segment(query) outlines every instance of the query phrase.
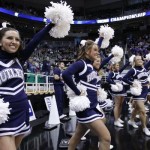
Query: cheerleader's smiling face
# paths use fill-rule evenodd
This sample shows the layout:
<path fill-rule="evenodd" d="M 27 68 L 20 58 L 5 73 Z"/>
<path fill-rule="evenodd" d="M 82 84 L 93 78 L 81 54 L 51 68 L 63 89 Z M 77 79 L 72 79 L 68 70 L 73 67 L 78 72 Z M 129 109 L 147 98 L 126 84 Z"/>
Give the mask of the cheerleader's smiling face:
<path fill-rule="evenodd" d="M 115 71 L 119 71 L 120 66 L 119 65 L 117 62 L 114 67 Z"/>
<path fill-rule="evenodd" d="M 17 52 L 21 44 L 20 43 L 21 40 L 20 39 L 19 32 L 15 30 L 9 30 L 3 33 L 5 34 L 1 35 L 0 40 L 0 42 L 1 50 L 5 51 L 9 53 L 13 53 Z"/>
<path fill-rule="evenodd" d="M 141 56 L 137 56 L 134 58 L 135 66 L 143 66 L 143 61 Z"/>
<path fill-rule="evenodd" d="M 87 53 L 87 58 L 88 58 L 93 61 L 96 60 L 99 54 L 99 50 L 97 45 L 95 44 L 91 47 L 92 48 L 88 50 Z"/>
<path fill-rule="evenodd" d="M 95 59 L 97 60 L 94 60 L 93 65 L 93 66 L 97 71 L 100 67 L 101 63 L 101 58 L 99 56 Z"/>

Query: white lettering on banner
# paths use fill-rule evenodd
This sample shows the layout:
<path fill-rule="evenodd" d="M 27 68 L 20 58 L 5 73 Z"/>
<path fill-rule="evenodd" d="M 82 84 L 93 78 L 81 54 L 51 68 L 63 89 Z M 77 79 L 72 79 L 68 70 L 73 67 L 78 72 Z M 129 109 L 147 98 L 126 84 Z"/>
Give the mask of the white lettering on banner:
<path fill-rule="evenodd" d="M 109 19 L 100 19 L 102 20 L 97 20 L 97 23 L 108 23 L 109 21 Z"/>
<path fill-rule="evenodd" d="M 130 15 L 118 17 L 112 18 L 111 17 L 110 22 L 120 21 L 125 20 L 137 18 L 142 17 L 146 15 L 146 12 L 142 12 L 144 13 L 141 13 Z"/>
<path fill-rule="evenodd" d="M 44 98 L 45 100 L 46 106 L 48 111 L 52 110 L 51 109 L 51 97 L 46 97 Z"/>
<path fill-rule="evenodd" d="M 36 119 L 34 111 L 31 103 L 30 100 L 28 100 L 29 104 L 29 120 L 32 121 Z"/>

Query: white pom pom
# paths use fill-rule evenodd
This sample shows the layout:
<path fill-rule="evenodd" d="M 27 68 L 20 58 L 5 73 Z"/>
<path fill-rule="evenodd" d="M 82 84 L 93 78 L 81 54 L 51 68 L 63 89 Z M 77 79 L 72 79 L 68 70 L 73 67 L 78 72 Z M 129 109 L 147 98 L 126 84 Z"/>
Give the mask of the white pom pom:
<path fill-rule="evenodd" d="M 102 49 L 104 49 L 108 47 L 110 43 L 110 41 L 106 39 L 103 39 L 101 46 Z"/>
<path fill-rule="evenodd" d="M 111 42 L 107 39 L 103 39 L 102 44 L 101 42 L 101 47 L 100 48 L 104 49 L 108 47 L 110 43 Z M 98 44 L 99 38 L 97 38 L 94 43 Z"/>
<path fill-rule="evenodd" d="M 114 57 L 110 60 L 112 64 L 115 64 L 120 62 L 121 60 L 122 59 L 118 57 Z"/>
<path fill-rule="evenodd" d="M 70 6 L 68 5 L 67 7 L 67 3 L 62 1 L 60 2 L 62 3 L 56 3 L 50 2 L 52 6 L 50 7 L 44 8 L 46 9 L 45 12 L 45 16 L 46 18 L 51 20 L 55 25 L 56 26 L 51 29 L 53 31 L 50 31 L 50 35 L 56 38 L 60 38 L 65 36 L 69 34 L 68 33 L 70 29 L 70 25 L 73 21 L 73 15 L 74 15 L 72 11 Z M 55 31 L 58 29 L 60 31 Z M 60 34 L 58 33 L 61 32 Z"/>
<path fill-rule="evenodd" d="M 112 48 L 111 53 L 112 51 L 112 53 L 115 57 L 119 57 L 121 59 L 123 56 L 123 49 L 120 47 L 116 45 Z"/>
<path fill-rule="evenodd" d="M 133 86 L 136 87 L 142 87 L 141 82 L 137 80 L 134 80 L 133 82 Z"/>
<path fill-rule="evenodd" d="M 62 38 L 68 35 L 68 33 L 70 29 L 70 25 L 67 24 L 63 26 L 54 26 L 49 32 L 50 35 L 55 38 Z"/>
<path fill-rule="evenodd" d="M 150 53 L 146 55 L 146 60 L 148 60 L 149 62 L 150 58 Z"/>
<path fill-rule="evenodd" d="M 113 105 L 113 101 L 109 99 L 106 99 L 105 101 L 107 105 L 105 106 L 108 107 L 112 107 Z"/>
<path fill-rule="evenodd" d="M 107 95 L 108 95 L 106 91 L 105 92 L 103 88 L 98 88 L 98 101 L 103 101 L 107 99 Z"/>
<path fill-rule="evenodd" d="M 133 82 L 133 86 L 130 88 L 131 94 L 137 96 L 141 95 L 142 90 L 142 86 L 140 82 L 138 80 L 134 80 Z"/>
<path fill-rule="evenodd" d="M 89 99 L 85 96 L 77 96 L 72 99 L 70 99 L 69 105 L 71 110 L 77 112 L 83 111 L 88 108 L 90 108 L 90 103 Z"/>
<path fill-rule="evenodd" d="M 72 99 L 77 96 L 74 92 L 73 90 L 68 87 L 67 88 L 67 95 L 69 99 Z M 81 85 L 80 82 L 77 86 L 77 87 L 80 91 L 84 92 L 85 97 L 87 94 L 87 88 L 83 85 Z"/>
<path fill-rule="evenodd" d="M 129 59 L 130 64 L 133 64 L 135 56 L 136 55 L 132 55 Z"/>
<path fill-rule="evenodd" d="M 118 92 L 118 90 L 119 90 L 117 85 L 115 84 L 111 84 L 111 90 L 114 92 Z"/>
<path fill-rule="evenodd" d="M 141 95 L 141 91 L 142 91 L 140 88 L 136 87 L 131 87 L 130 90 L 131 94 L 137 96 Z"/>
<path fill-rule="evenodd" d="M 100 37 L 104 37 L 102 38 L 109 40 L 113 38 L 114 36 L 114 30 L 110 27 L 107 25 L 103 25 L 99 27 L 101 28 L 98 30 Z"/>
<path fill-rule="evenodd" d="M 8 114 L 10 114 L 9 102 L 8 104 L 8 102 L 4 103 L 3 99 L 0 99 L 0 124 L 5 123 L 7 120 L 8 122 L 9 116 L 8 118 Z"/>
<path fill-rule="evenodd" d="M 68 98 L 71 99 L 76 96 L 76 95 L 73 90 L 68 87 L 67 90 L 67 92 L 66 93 Z"/>
<path fill-rule="evenodd" d="M 117 87 L 118 85 L 118 91 L 119 89 L 118 93 L 119 92 L 123 90 L 123 85 L 120 83 L 116 83 Z"/>
<path fill-rule="evenodd" d="M 81 40 L 80 44 L 83 46 L 85 46 L 86 40 Z"/>

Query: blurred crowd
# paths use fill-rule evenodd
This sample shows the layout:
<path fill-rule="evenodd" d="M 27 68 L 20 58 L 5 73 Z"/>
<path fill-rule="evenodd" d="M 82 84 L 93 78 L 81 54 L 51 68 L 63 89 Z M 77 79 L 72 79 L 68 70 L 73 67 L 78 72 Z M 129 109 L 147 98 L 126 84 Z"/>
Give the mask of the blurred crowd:
<path fill-rule="evenodd" d="M 126 40 L 128 40 L 128 53 L 138 55 L 144 56 L 150 52 L 150 34 L 145 34 L 145 35 L 138 37 L 130 37 Z"/>
<path fill-rule="evenodd" d="M 65 42 L 60 46 L 60 45 L 56 47 L 54 45 L 57 44 L 58 40 L 55 44 L 53 44 L 53 48 L 50 42 L 49 44 L 47 41 L 45 41 L 38 45 L 38 46 L 35 51 L 32 55 L 26 62 L 24 66 L 24 71 L 28 73 L 42 74 L 47 75 L 53 75 L 53 68 L 57 66 L 57 62 L 61 62 L 60 61 L 64 62 L 66 66 L 69 66 L 71 62 L 73 62 L 76 57 L 77 53 L 77 51 L 73 44 L 74 43 L 71 43 L 67 42 L 68 43 L 66 47 L 65 43 L 67 43 Z"/>

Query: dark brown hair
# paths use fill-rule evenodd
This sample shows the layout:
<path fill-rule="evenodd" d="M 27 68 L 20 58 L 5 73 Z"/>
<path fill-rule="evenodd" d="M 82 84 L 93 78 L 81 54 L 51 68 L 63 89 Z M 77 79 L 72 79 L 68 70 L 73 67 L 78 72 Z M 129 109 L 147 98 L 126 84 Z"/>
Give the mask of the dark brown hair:
<path fill-rule="evenodd" d="M 19 33 L 19 31 L 14 28 L 8 27 L 6 28 L 4 28 L 0 30 L 0 42 L 7 31 L 15 31 Z M 21 37 L 20 39 L 20 46 L 16 53 L 15 52 L 16 57 L 19 57 L 19 54 L 22 49 L 22 44 Z M 20 33 L 19 36 L 20 37 Z M 13 55 L 14 55 L 14 54 L 13 53 Z"/>

